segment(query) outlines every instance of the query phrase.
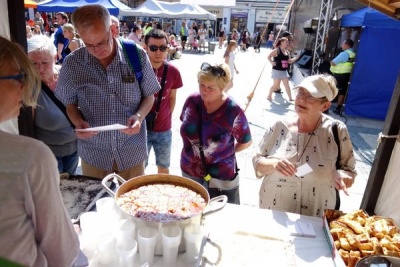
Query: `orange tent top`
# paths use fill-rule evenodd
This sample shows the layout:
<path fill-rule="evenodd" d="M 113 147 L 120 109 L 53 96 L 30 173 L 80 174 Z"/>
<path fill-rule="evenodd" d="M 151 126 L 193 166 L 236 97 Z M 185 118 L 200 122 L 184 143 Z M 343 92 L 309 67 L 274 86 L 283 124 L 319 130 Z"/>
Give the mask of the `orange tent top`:
<path fill-rule="evenodd" d="M 25 8 L 37 8 L 37 3 L 32 0 L 24 0 L 24 4 Z"/>

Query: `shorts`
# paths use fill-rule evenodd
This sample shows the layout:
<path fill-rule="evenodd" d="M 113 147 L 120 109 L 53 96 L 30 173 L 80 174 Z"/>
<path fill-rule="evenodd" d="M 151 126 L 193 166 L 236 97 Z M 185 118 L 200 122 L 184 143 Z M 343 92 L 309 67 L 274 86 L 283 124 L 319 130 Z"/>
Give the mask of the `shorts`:
<path fill-rule="evenodd" d="M 187 40 L 187 36 L 181 36 L 181 40 L 182 42 L 186 42 Z"/>
<path fill-rule="evenodd" d="M 349 73 L 345 73 L 347 74 L 333 74 L 337 82 L 337 87 L 339 90 L 338 95 L 346 95 L 348 88 L 351 74 Z"/>
<path fill-rule="evenodd" d="M 284 79 L 288 79 L 290 77 L 287 71 L 288 70 L 278 70 L 272 69 L 271 76 L 274 79 L 280 79 L 280 80 Z"/>
<path fill-rule="evenodd" d="M 147 138 L 148 154 L 150 154 L 151 147 L 152 148 L 153 148 L 156 160 L 156 165 L 159 167 L 165 168 L 169 168 L 170 166 L 171 147 L 172 141 L 172 132 L 173 131 L 169 130 L 168 131 L 158 132 L 148 131 L 147 134 Z M 146 167 L 148 162 L 147 160 L 146 165 Z"/>

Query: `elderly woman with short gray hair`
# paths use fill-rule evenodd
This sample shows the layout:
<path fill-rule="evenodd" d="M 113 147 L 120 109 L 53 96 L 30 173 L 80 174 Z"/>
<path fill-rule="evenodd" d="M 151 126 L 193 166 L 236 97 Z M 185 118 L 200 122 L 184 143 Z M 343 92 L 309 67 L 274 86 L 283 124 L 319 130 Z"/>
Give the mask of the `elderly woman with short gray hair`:
<path fill-rule="evenodd" d="M 56 65 L 56 58 L 57 52 L 55 47 L 49 38 L 44 35 L 36 35 L 28 40 L 28 57 L 32 62 L 40 76 L 41 80 L 41 90 L 37 101 L 38 105 L 34 111 L 34 137 L 49 146 L 57 159 L 59 172 L 64 173 L 75 174 L 78 164 L 79 158 L 77 154 L 77 145 L 76 137 L 73 126 L 66 114 L 66 107 L 54 96 L 54 92 L 57 85 L 58 77 L 60 66 Z"/>

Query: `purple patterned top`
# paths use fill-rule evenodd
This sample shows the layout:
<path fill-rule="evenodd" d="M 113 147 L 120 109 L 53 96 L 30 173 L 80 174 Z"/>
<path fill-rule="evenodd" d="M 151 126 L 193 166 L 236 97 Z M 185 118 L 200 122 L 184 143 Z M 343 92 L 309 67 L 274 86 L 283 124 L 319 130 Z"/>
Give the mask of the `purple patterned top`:
<path fill-rule="evenodd" d="M 239 143 L 248 143 L 251 139 L 251 133 L 247 119 L 243 111 L 232 99 L 228 97 L 221 107 L 217 110 L 210 114 L 207 113 L 202 101 L 199 92 L 188 97 L 183 107 L 180 118 L 182 122 L 180 130 L 183 142 L 183 147 L 181 155 L 181 170 L 186 173 L 195 177 L 202 178 L 209 173 L 211 177 L 223 180 L 232 180 L 235 176 L 236 169 L 235 146 L 235 140 Z M 203 148 L 208 171 L 204 168 L 199 151 L 199 135 L 198 122 L 200 111 L 200 103 L 202 106 L 202 130 Z"/>

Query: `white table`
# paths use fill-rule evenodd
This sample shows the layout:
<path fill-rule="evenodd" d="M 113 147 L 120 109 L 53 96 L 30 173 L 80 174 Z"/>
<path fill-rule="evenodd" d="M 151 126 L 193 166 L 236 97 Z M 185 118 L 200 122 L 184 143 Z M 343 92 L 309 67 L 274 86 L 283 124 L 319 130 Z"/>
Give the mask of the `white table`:
<path fill-rule="evenodd" d="M 243 253 L 238 253 L 237 257 L 247 257 L 246 263 L 236 266 L 247 266 L 312 267 L 330 267 L 336 266 L 332 258 L 331 252 L 323 230 L 322 218 L 312 217 L 289 213 L 260 209 L 252 207 L 240 205 L 227 204 L 223 209 L 207 215 L 204 219 L 205 232 L 209 234 L 211 241 L 214 237 L 218 236 L 216 243 L 224 243 L 224 238 L 235 246 L 234 242 L 230 242 L 237 237 L 252 240 L 252 244 L 244 242 L 239 245 L 243 247 Z M 269 257 L 267 261 L 257 261 L 258 257 L 257 250 L 244 251 L 249 247 L 256 245 L 270 249 L 275 249 L 271 246 L 271 242 L 277 242 L 284 243 L 280 241 L 290 242 L 290 255 L 292 259 L 288 265 L 286 259 L 280 261 L 278 255 L 273 255 L 271 262 Z M 299 220 L 303 222 L 307 222 L 312 224 L 316 234 L 315 238 L 290 236 L 286 223 L 288 220 L 293 221 Z M 187 267 L 196 266 L 196 264 L 188 264 L 185 260 L 184 253 L 179 253 L 176 267 Z M 156 256 L 154 262 L 150 267 L 164 267 L 162 257 Z M 224 262 L 224 256 L 218 266 L 232 266 L 230 263 Z M 136 255 L 135 266 L 140 266 L 139 261 L 139 255 Z M 227 246 L 226 242 L 222 249 L 222 254 L 226 255 L 228 251 L 223 249 Z M 207 257 L 207 249 L 214 249 L 207 243 L 205 253 Z M 277 254 L 283 254 L 282 250 L 276 250 Z"/>

